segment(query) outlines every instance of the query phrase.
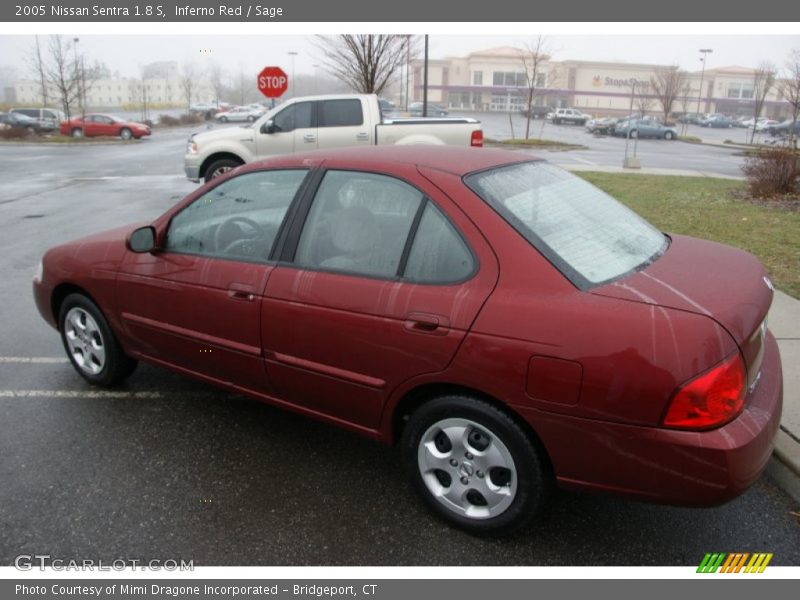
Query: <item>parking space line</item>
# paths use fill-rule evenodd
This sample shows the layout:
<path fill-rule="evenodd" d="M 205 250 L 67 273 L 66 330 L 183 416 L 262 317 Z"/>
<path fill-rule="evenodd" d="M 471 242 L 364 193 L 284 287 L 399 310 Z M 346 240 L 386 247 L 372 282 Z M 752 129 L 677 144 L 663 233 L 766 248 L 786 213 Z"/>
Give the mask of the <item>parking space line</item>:
<path fill-rule="evenodd" d="M 104 390 L 0 390 L 0 398 L 58 398 L 73 399 L 82 398 L 93 399 L 160 399 L 165 397 L 164 393 L 157 391 L 143 391 L 139 392 Z"/>
<path fill-rule="evenodd" d="M 24 357 L 0 356 L 0 364 L 6 363 L 23 364 L 27 363 L 42 364 L 59 364 L 68 362 L 67 357 Z"/>

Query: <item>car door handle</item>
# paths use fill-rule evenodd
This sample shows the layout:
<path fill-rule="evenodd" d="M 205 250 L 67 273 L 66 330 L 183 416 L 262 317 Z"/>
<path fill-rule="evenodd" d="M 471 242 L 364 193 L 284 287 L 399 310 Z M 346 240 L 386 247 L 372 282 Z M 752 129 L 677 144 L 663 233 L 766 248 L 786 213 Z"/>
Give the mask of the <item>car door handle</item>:
<path fill-rule="evenodd" d="M 303 136 L 303 140 L 306 142 L 312 142 L 316 141 L 316 136 L 312 134 L 307 134 Z"/>
<path fill-rule="evenodd" d="M 363 132 L 356 134 L 356 139 L 359 141 L 365 141 L 369 140 L 369 134 L 364 132 Z"/>
<path fill-rule="evenodd" d="M 232 283 L 229 287 L 227 294 L 231 299 L 239 301 L 252 302 L 255 300 L 255 294 L 253 288 L 246 284 L 242 284 Z"/>
<path fill-rule="evenodd" d="M 449 328 L 449 322 L 446 318 L 439 315 L 424 313 L 415 313 L 408 314 L 404 321 L 404 328 L 408 331 L 415 333 L 422 333 L 436 335 L 446 335 Z"/>

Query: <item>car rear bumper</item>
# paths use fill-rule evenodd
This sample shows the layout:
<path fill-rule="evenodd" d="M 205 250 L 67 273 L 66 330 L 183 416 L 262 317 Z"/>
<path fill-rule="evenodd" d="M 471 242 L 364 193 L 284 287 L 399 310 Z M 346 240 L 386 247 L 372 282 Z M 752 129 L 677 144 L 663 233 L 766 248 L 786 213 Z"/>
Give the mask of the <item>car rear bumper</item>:
<path fill-rule="evenodd" d="M 781 363 L 776 340 L 768 333 L 760 380 L 748 397 L 744 411 L 733 421 L 718 429 L 700 432 L 679 431 L 660 428 L 634 426 L 582 419 L 546 418 L 543 423 L 541 413 L 528 415 L 549 452 L 559 484 L 565 488 L 609 492 L 662 503 L 695 506 L 712 506 L 728 501 L 745 491 L 759 478 L 771 455 L 781 416 L 783 387 Z"/>

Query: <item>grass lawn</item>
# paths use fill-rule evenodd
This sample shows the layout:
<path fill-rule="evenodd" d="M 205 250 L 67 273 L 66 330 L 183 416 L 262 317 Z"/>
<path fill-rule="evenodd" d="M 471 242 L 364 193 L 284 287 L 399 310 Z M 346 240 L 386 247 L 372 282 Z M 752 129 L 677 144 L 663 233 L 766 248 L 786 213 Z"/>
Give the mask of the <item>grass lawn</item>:
<path fill-rule="evenodd" d="M 734 199 L 730 195 L 731 189 L 745 186 L 741 182 L 710 178 L 581 172 L 580 176 L 614 196 L 663 231 L 703 238 L 742 248 L 757 256 L 765 266 L 776 287 L 796 298 L 800 298 L 800 212 L 777 207 L 765 207 Z"/>

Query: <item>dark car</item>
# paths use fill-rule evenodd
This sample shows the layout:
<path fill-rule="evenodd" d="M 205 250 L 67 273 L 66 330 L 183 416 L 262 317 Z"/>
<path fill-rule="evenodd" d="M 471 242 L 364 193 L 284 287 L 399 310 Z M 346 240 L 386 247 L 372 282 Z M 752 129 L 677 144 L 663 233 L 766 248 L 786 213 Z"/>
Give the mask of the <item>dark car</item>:
<path fill-rule="evenodd" d="M 618 118 L 608 117 L 589 120 L 586 124 L 586 128 L 590 133 L 601 134 L 609 134 L 613 132 L 615 127 L 618 122 Z"/>
<path fill-rule="evenodd" d="M 27 129 L 31 131 L 38 131 L 40 130 L 36 120 L 19 113 L 9 112 L 11 113 L 0 113 L 0 124 L 3 124 L 9 127 Z"/>
<path fill-rule="evenodd" d="M 555 112 L 555 108 L 551 106 L 537 105 L 533 105 L 530 111 L 527 110 L 527 106 L 520 111 L 526 117 L 530 113 L 531 118 L 538 119 L 544 119 L 549 114 Z"/>
<path fill-rule="evenodd" d="M 663 233 L 589 183 L 549 163 L 518 152 L 431 146 L 383 146 L 278 156 L 238 168 L 198 189 L 151 223 L 125 226 L 47 250 L 33 283 L 35 302 L 43 318 L 58 330 L 73 367 L 90 384 L 106 386 L 122 382 L 142 360 L 255 399 L 319 419 L 400 448 L 408 478 L 430 508 L 452 523 L 476 533 L 506 533 L 540 512 L 552 487 L 609 492 L 664 503 L 711 505 L 727 501 L 755 483 L 770 457 L 781 414 L 782 376 L 777 344 L 765 325 L 773 291 L 762 264 L 747 252 L 708 241 Z"/>
<path fill-rule="evenodd" d="M 705 118 L 705 114 L 695 113 L 685 113 L 677 119 L 678 123 L 685 124 L 699 124 L 699 121 Z"/>
<path fill-rule="evenodd" d="M 716 128 L 730 128 L 734 127 L 735 121 L 734 119 L 725 115 L 711 115 L 698 121 L 698 124 L 703 127 Z"/>
<path fill-rule="evenodd" d="M 437 117 L 448 116 L 448 110 L 438 104 L 428 103 L 427 108 L 427 117 Z M 411 117 L 419 117 L 423 116 L 423 102 L 414 102 L 409 105 L 408 110 Z"/>
<path fill-rule="evenodd" d="M 60 133 L 77 138 L 84 137 L 108 136 L 119 137 L 125 140 L 133 138 L 138 139 L 142 137 L 151 135 L 151 128 L 144 124 L 126 120 L 113 115 L 92 113 L 65 121 L 60 124 Z"/>

